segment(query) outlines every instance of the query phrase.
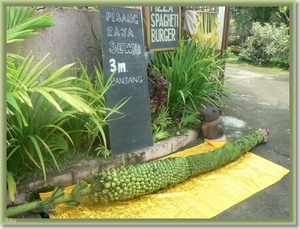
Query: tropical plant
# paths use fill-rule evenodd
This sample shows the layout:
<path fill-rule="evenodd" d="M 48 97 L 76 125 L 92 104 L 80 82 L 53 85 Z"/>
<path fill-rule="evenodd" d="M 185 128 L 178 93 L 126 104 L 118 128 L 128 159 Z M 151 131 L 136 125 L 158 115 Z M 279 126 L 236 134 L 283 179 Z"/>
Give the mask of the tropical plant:
<path fill-rule="evenodd" d="M 84 113 L 77 113 L 69 117 L 67 122 L 64 123 L 63 127 L 69 134 L 74 143 L 74 150 L 81 151 L 87 154 L 95 151 L 97 155 L 101 155 L 105 157 L 109 156 L 111 152 L 108 148 L 106 136 L 106 132 L 107 122 L 113 113 L 121 113 L 117 111 L 129 100 L 125 98 L 115 105 L 112 110 L 106 107 L 105 94 L 112 86 L 112 80 L 113 74 L 105 81 L 100 62 L 94 67 L 95 71 L 91 74 L 87 74 L 87 66 L 83 64 L 80 60 L 78 60 L 80 72 L 76 68 L 74 72 L 78 72 L 78 80 L 73 82 L 73 86 L 80 88 L 90 93 L 82 97 L 96 113 L 94 116 Z M 71 109 L 70 104 L 68 109 Z"/>
<path fill-rule="evenodd" d="M 243 44 L 239 56 L 240 59 L 249 61 L 259 66 L 263 65 L 265 66 L 267 65 L 289 68 L 289 28 L 285 24 L 281 24 L 278 28 L 274 23 L 266 23 L 263 25 L 259 23 L 253 23 L 252 30 L 253 35 L 248 37 Z"/>
<path fill-rule="evenodd" d="M 153 66 L 148 69 L 148 82 L 150 97 L 150 105 L 151 115 L 152 127 L 153 141 L 155 142 L 166 138 L 170 136 L 170 132 L 167 129 L 172 123 L 167 107 L 167 98 L 168 82 L 158 70 Z"/>
<path fill-rule="evenodd" d="M 236 27 L 237 33 L 238 34 L 230 35 L 229 39 L 237 45 L 238 45 L 242 42 L 244 42 L 247 37 L 251 35 L 251 28 L 253 22 L 258 22 L 262 24 L 269 23 L 275 23 L 277 27 L 282 23 L 289 27 L 289 8 L 285 6 L 273 7 L 253 7 L 241 6 L 239 7 L 232 7 L 231 14 L 232 21 L 231 22 L 234 27 Z"/>
<path fill-rule="evenodd" d="M 281 21 L 284 23 L 288 26 L 289 26 L 290 20 L 289 11 L 289 7 L 285 6 L 281 6 L 278 8 L 278 12 L 274 13 L 281 19 Z"/>
<path fill-rule="evenodd" d="M 150 104 L 151 108 L 152 118 L 153 119 L 161 112 L 159 111 L 163 109 L 166 107 L 167 101 L 168 80 L 166 80 L 162 74 L 154 67 L 152 67 L 148 69 L 148 84 L 150 96 Z"/>
<path fill-rule="evenodd" d="M 171 135 L 169 130 L 168 129 L 173 123 L 171 118 L 169 115 L 168 109 L 165 107 L 163 107 L 157 114 L 153 119 L 152 122 L 153 140 L 155 142 L 166 138 L 170 136 Z"/>
<path fill-rule="evenodd" d="M 35 29 L 49 27 L 55 25 L 52 21 L 52 15 L 48 14 L 33 16 L 33 15 L 36 10 L 35 6 L 31 11 L 29 7 L 6 7 L 6 44 L 19 43 L 23 41 L 25 37 L 37 34 Z M 19 123 L 28 126 L 28 123 L 19 105 L 23 103 L 27 104 L 27 106 L 32 107 L 31 101 L 27 91 L 26 85 L 14 75 L 20 75 L 16 66 L 16 61 L 23 61 L 25 57 L 11 53 L 6 53 L 6 84 L 7 88 L 6 99 L 6 112 L 8 120 L 12 116 L 19 115 Z M 8 171 L 7 170 L 6 177 L 9 195 L 11 200 L 14 201 L 14 198 L 17 191 L 13 174 Z M 14 125 L 6 120 L 7 132 L 7 147 L 11 147 L 10 139 L 14 139 L 12 134 L 18 133 L 13 129 Z M 12 84 L 11 92 L 9 88 Z"/>
<path fill-rule="evenodd" d="M 262 24 L 267 23 L 271 23 L 277 21 L 285 23 L 287 25 L 289 25 L 289 8 L 285 6 L 273 7 L 263 7 L 255 6 L 253 7 L 242 6 L 238 7 L 232 7 L 231 14 L 232 12 L 232 17 L 238 25 L 243 26 L 249 22 L 252 21 L 254 22 L 258 22 Z"/>
<path fill-rule="evenodd" d="M 205 103 L 218 104 L 223 104 L 222 96 L 228 96 L 230 90 L 224 86 L 223 81 L 219 76 L 223 70 L 222 67 L 223 60 L 217 52 L 214 46 L 206 42 L 197 42 L 195 39 L 190 41 L 181 41 L 178 46 L 174 50 L 166 52 L 159 52 L 155 53 L 154 65 L 168 81 L 168 87 L 167 106 L 170 113 L 170 117 L 177 123 L 179 128 L 184 128 L 190 123 L 198 122 L 196 115 L 202 108 L 201 104 Z"/>
<path fill-rule="evenodd" d="M 117 112 L 118 108 L 106 109 L 103 95 L 112 85 L 111 81 L 113 74 L 108 81 L 104 85 L 102 71 L 96 68 L 96 76 L 94 84 L 87 80 L 86 69 L 80 62 L 79 71 L 84 75 L 85 79 L 81 79 L 76 75 L 70 76 L 70 70 L 75 68 L 75 63 L 68 64 L 53 72 L 49 70 L 53 62 L 46 64 L 44 62 L 48 55 L 33 65 L 34 57 L 30 52 L 26 57 L 11 53 L 7 53 L 6 64 L 7 68 L 6 75 L 6 98 L 7 106 L 6 110 L 7 116 L 6 122 L 7 130 L 7 169 L 13 169 L 12 174 L 21 173 L 20 166 L 29 168 L 33 171 L 35 168 L 42 169 L 44 177 L 46 179 L 46 158 L 51 158 L 55 165 L 59 168 L 56 159 L 57 153 L 65 152 L 71 150 L 70 145 L 75 147 L 76 139 L 70 136 L 75 132 L 65 128 L 67 124 L 71 120 L 83 120 L 84 129 L 74 129 L 80 132 L 84 131 L 88 134 L 92 134 L 92 141 L 100 136 L 103 145 L 106 149 L 106 139 L 103 129 L 107 120 L 112 113 Z M 7 30 L 7 44 L 13 43 L 22 42 L 26 36 L 35 35 L 34 29 L 52 26 L 51 14 L 34 16 L 35 8 L 31 9 L 28 7 L 7 7 L 7 22 L 6 26 Z M 116 108 L 125 103 L 124 102 L 120 104 L 116 104 Z"/>

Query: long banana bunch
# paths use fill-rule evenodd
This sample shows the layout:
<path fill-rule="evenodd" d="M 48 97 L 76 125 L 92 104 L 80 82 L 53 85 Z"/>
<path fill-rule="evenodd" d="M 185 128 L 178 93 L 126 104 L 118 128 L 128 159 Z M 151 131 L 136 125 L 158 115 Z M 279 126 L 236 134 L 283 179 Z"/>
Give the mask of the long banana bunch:
<path fill-rule="evenodd" d="M 132 166 L 113 168 L 97 173 L 92 171 L 84 180 L 79 180 L 70 194 L 64 195 L 63 191 L 57 188 L 52 192 L 52 196 L 44 200 L 13 207 L 7 209 L 7 217 L 11 217 L 18 214 L 40 208 L 44 213 L 53 214 L 53 206 L 59 203 L 64 203 L 72 205 L 77 205 L 78 203 L 86 201 L 87 196 L 90 202 L 105 205 L 113 201 L 130 199 L 155 192 L 159 190 L 167 188 L 182 182 L 189 178 L 221 167 L 233 161 L 256 146 L 267 141 L 267 137 L 269 134 L 269 129 L 265 128 L 256 131 L 242 138 L 236 140 L 222 147 L 209 152 L 181 157 L 168 158 L 164 159 Z"/>

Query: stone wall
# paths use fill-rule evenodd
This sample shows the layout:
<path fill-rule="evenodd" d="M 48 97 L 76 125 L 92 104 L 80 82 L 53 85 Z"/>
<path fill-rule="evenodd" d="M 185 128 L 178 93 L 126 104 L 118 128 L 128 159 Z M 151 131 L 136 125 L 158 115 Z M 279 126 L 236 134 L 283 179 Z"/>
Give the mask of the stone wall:
<path fill-rule="evenodd" d="M 25 41 L 19 44 L 9 44 L 7 47 L 7 51 L 16 53 L 20 52 L 21 56 L 28 56 L 30 50 L 35 57 L 34 64 L 40 60 L 48 53 L 50 53 L 44 63 L 48 63 L 55 60 L 56 62 L 52 65 L 53 69 L 57 69 L 65 65 L 77 61 L 79 57 L 83 63 L 87 63 L 89 73 L 93 72 L 94 64 L 98 64 L 95 58 L 101 59 L 101 54 L 97 51 L 87 47 L 91 46 L 98 47 L 99 45 L 93 36 L 91 26 L 93 26 L 93 29 L 98 38 L 100 37 L 100 13 L 81 9 L 76 9 L 46 6 L 44 9 L 39 10 L 35 13 L 40 14 L 49 13 L 53 15 L 54 26 L 37 30 L 39 33 L 34 36 L 25 38 Z"/>

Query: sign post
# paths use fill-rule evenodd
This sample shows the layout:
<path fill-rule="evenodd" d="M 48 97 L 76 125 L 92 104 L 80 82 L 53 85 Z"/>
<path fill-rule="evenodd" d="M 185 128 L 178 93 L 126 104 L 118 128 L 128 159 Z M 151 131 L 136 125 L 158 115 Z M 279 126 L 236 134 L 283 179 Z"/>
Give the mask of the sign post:
<path fill-rule="evenodd" d="M 128 102 L 119 110 L 123 115 L 114 114 L 108 124 L 109 147 L 113 154 L 119 154 L 151 146 L 153 145 L 150 103 L 148 87 L 147 74 L 144 45 L 143 28 L 141 11 L 138 9 L 118 7 L 100 7 L 101 37 L 102 55 L 103 71 L 106 80 L 114 72 L 116 72 L 113 79 L 113 86 L 106 94 L 106 104 L 108 108 L 112 108 L 120 101 L 124 98 L 130 98 Z"/>

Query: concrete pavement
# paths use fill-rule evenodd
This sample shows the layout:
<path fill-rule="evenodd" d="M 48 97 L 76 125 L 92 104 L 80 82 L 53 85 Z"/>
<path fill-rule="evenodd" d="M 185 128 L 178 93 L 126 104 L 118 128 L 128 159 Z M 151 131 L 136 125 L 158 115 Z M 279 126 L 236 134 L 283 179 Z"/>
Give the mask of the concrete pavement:
<path fill-rule="evenodd" d="M 280 219 L 287 220 L 295 214 L 291 204 L 293 200 L 291 195 L 292 187 L 291 163 L 290 158 L 294 158 L 296 152 L 290 152 L 291 143 L 290 130 L 292 124 L 290 118 L 290 77 L 288 71 L 274 69 L 255 67 L 247 65 L 227 64 L 226 67 L 225 76 L 229 80 L 225 82 L 225 86 L 229 87 L 235 91 L 232 97 L 228 98 L 224 98 L 226 106 L 223 110 L 223 118 L 226 130 L 225 134 L 228 141 L 232 141 L 238 138 L 246 135 L 262 127 L 267 127 L 270 131 L 270 135 L 267 144 L 260 145 L 251 151 L 256 154 L 290 170 L 290 172 L 278 182 L 216 216 L 215 219 L 252 219 Z M 186 147 L 189 147 L 197 144 L 203 140 L 199 138 Z"/>

